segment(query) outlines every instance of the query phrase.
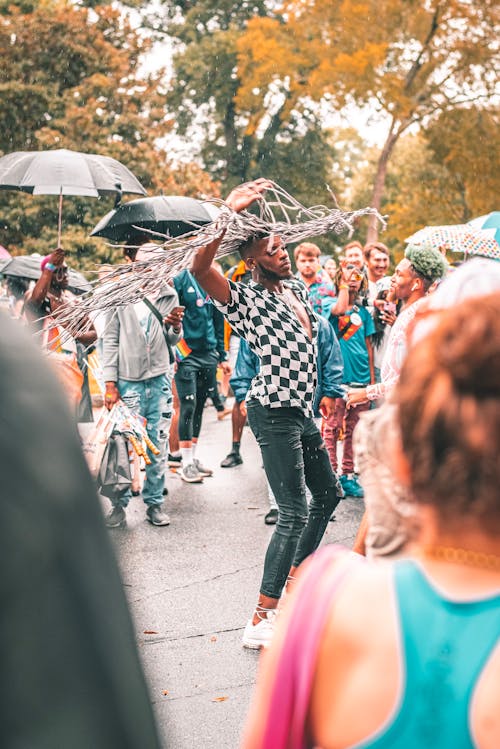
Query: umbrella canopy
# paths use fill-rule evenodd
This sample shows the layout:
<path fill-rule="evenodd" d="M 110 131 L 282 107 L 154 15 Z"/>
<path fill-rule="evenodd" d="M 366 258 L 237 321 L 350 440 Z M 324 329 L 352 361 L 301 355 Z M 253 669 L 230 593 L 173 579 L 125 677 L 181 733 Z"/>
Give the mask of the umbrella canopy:
<path fill-rule="evenodd" d="M 92 231 L 90 236 L 100 236 L 122 244 L 134 244 L 141 235 L 144 229 L 156 232 L 171 237 L 177 237 L 195 230 L 212 222 L 219 213 L 219 209 L 210 203 L 184 196 L 158 196 L 148 198 L 138 199 L 122 204 L 104 216 Z"/>
<path fill-rule="evenodd" d="M 18 256 L 0 263 L 0 274 L 6 277 L 11 277 L 24 278 L 28 280 L 39 280 L 41 273 L 40 263 L 42 258 L 30 256 Z M 82 293 L 91 289 L 92 287 L 89 281 L 80 273 L 69 268 L 68 275 L 68 288 L 75 293 Z"/>
<path fill-rule="evenodd" d="M 474 219 L 468 222 L 468 225 L 473 227 L 474 229 L 483 231 L 487 235 L 494 239 L 500 247 L 500 211 L 495 211 Z"/>
<path fill-rule="evenodd" d="M 145 189 L 127 167 L 111 157 L 82 153 L 65 149 L 28 152 L 24 151 L 14 152 L 0 158 L 0 189 L 9 190 L 16 190 L 39 195 L 59 195 L 58 238 L 58 247 L 61 242 L 62 208 L 63 195 L 95 197 L 114 195 L 121 197 L 122 193 L 146 194 Z"/>
<path fill-rule="evenodd" d="M 82 153 L 65 149 L 28 152 L 21 151 L 8 154 L 0 158 L 0 189 L 11 189 L 41 195 L 64 195 L 96 197 L 124 193 L 140 194 L 145 195 L 146 191 L 129 169 L 118 161 L 110 157 L 93 154 Z"/>
<path fill-rule="evenodd" d="M 487 257 L 500 259 L 500 245 L 490 235 L 467 224 L 459 225 L 429 226 L 418 231 L 404 241 L 414 245 L 431 247 L 440 250 L 449 250 L 453 252 L 462 252 L 468 255 L 479 255 Z"/>

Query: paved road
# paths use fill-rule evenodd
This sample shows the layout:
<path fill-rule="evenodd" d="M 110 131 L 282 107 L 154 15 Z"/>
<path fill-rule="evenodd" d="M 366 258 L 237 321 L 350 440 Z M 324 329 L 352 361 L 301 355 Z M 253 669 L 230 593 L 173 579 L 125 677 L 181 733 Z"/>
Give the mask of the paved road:
<path fill-rule="evenodd" d="M 172 524 L 166 528 L 155 528 L 145 521 L 144 506 L 140 498 L 134 498 L 128 510 L 128 529 L 109 531 L 115 544 L 137 632 L 137 639 L 165 747 L 176 749 L 237 749 L 257 670 L 258 654 L 241 648 L 242 631 L 254 605 L 260 581 L 264 553 L 272 530 L 262 522 L 266 511 L 265 479 L 257 446 L 249 429 L 245 427 L 242 450 L 244 464 L 231 469 L 219 469 L 201 485 L 186 485 L 172 472 L 168 478 L 169 497 L 166 501 Z M 206 408 L 199 453 L 204 462 L 215 469 L 230 447 L 230 418 L 218 423 L 214 409 Z M 336 511 L 336 521 L 329 525 L 324 541 L 351 544 L 362 512 L 362 501 L 345 499 Z"/>

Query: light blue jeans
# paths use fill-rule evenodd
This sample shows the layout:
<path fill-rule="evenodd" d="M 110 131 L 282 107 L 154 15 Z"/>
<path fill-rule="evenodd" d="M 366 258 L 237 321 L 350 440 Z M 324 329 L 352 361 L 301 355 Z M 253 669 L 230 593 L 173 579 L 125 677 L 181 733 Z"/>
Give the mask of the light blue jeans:
<path fill-rule="evenodd" d="M 162 375 L 141 381 L 128 381 L 119 379 L 117 384 L 122 400 L 131 411 L 147 419 L 147 434 L 160 451 L 159 455 L 155 455 L 147 451 L 152 463 L 146 466 L 146 476 L 142 492 L 142 496 L 146 505 L 159 505 L 163 503 L 163 494 L 166 466 L 166 449 L 170 423 L 172 415 L 172 397 L 171 384 L 168 375 Z M 123 508 L 129 503 L 131 496 L 130 490 L 120 498 L 118 502 Z"/>

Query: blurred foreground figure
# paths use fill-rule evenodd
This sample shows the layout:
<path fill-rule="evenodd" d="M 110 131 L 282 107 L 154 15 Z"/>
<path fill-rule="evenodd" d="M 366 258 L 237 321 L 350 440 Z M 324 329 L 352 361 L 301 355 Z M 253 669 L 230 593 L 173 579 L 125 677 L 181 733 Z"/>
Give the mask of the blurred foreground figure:
<path fill-rule="evenodd" d="M 159 749 L 160 745 L 136 648 L 134 634 L 116 563 L 107 537 L 99 504 L 59 380 L 51 371 L 25 329 L 2 314 L 0 321 L 0 462 L 2 481 L 0 508 L 0 659 L 1 666 L 0 739 L 1 749 L 63 749 Z"/>
<path fill-rule="evenodd" d="M 256 698 L 247 728 L 244 749 L 298 748 L 342 749 L 356 745 L 368 749 L 495 749 L 500 746 L 500 504 L 498 489 L 500 482 L 500 299 L 497 294 L 463 302 L 447 312 L 436 312 L 436 326 L 411 349 L 405 361 L 395 393 L 400 436 L 395 467 L 413 499 L 419 518 L 420 534 L 405 559 L 377 564 L 359 561 L 354 554 L 327 547 L 305 564 L 295 591 L 276 630 L 276 636 L 264 660 Z"/>

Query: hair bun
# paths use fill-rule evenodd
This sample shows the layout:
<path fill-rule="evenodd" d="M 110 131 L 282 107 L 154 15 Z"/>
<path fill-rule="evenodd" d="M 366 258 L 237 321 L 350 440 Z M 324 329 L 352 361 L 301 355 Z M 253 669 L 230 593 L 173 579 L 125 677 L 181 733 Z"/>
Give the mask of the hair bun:
<path fill-rule="evenodd" d="M 491 319 L 479 315 L 470 317 L 466 320 L 461 335 L 457 336 L 456 330 L 449 330 L 445 340 L 440 342 L 442 352 L 438 359 L 449 375 L 457 390 L 464 393 L 473 394 L 479 398 L 494 396 L 500 394 L 500 350 L 497 338 L 497 331 L 492 328 Z M 473 305 L 468 304 L 473 310 Z"/>

